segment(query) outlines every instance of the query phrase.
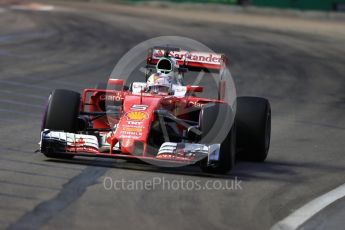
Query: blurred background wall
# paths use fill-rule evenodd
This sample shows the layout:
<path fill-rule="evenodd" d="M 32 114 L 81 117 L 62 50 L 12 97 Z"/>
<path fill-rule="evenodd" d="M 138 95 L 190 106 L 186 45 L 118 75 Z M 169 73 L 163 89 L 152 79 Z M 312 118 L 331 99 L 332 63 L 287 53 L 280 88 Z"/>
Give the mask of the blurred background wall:
<path fill-rule="evenodd" d="M 162 1 L 179 2 L 181 3 L 184 2 L 211 3 L 216 3 L 245 5 L 249 5 L 263 7 L 269 7 L 287 9 L 309 10 L 332 11 L 341 11 L 345 12 L 345 0 L 164 0 Z M 132 1 L 146 1 L 144 0 L 129 0 Z"/>
<path fill-rule="evenodd" d="M 336 10 L 340 11 L 341 10 L 345 10 L 345 9 L 340 9 L 345 7 L 345 0 L 249 0 L 246 2 L 251 2 L 252 5 L 261 6 L 267 6 L 283 8 L 288 8 L 304 10 L 320 10 L 329 11 Z"/>

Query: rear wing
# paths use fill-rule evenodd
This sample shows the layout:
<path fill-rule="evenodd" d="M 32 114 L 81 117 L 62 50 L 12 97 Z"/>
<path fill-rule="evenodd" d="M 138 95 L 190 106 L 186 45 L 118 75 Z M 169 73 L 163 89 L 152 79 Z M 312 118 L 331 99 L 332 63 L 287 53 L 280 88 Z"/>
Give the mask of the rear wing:
<path fill-rule="evenodd" d="M 176 59 L 176 63 L 178 64 L 180 68 L 185 68 L 189 70 L 199 71 L 203 70 L 208 71 L 219 71 L 224 68 L 225 68 L 228 62 L 227 58 L 224 54 L 192 51 L 181 50 L 180 48 L 160 47 L 153 47 L 148 50 L 147 61 L 147 65 L 156 65 L 159 59 L 165 56 L 172 57 Z"/>

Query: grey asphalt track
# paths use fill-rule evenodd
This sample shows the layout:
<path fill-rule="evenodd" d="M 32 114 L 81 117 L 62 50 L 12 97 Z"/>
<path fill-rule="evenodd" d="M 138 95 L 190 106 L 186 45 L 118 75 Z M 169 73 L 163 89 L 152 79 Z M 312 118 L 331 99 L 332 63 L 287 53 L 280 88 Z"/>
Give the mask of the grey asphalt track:
<path fill-rule="evenodd" d="M 86 229 L 104 228 L 113 229 L 267 229 L 307 202 L 345 182 L 345 115 L 345 40 L 344 31 L 320 29 L 316 26 L 305 31 L 264 26 L 250 26 L 246 21 L 233 23 L 194 20 L 188 17 L 182 18 L 135 13 L 139 10 L 125 11 L 113 6 L 63 3 L 64 9 L 46 12 L 10 10 L 0 10 L 0 228 L 19 229 L 67 229 L 71 228 Z M 273 118 L 271 148 L 267 162 L 261 163 L 239 162 L 231 173 L 223 176 L 205 175 L 197 168 L 166 169 L 113 160 L 80 158 L 66 161 L 48 159 L 37 152 L 42 111 L 50 91 L 56 88 L 64 88 L 78 91 L 106 80 L 119 58 L 137 43 L 160 35 L 177 35 L 193 38 L 205 44 L 214 50 L 226 53 L 231 59 L 231 72 L 235 79 L 238 95 L 252 95 L 266 97 L 271 101 Z M 218 181 L 223 184 L 236 179 L 241 181 L 241 190 L 165 190 L 161 188 L 142 190 L 106 190 L 103 183 L 106 176 L 116 180 L 152 180 L 159 178 L 170 182 L 183 179 L 204 183 Z M 341 229 L 341 218 L 335 216 L 327 226 Z M 297 26 L 291 18 L 291 27 Z M 333 205 L 339 210 L 343 205 Z"/>

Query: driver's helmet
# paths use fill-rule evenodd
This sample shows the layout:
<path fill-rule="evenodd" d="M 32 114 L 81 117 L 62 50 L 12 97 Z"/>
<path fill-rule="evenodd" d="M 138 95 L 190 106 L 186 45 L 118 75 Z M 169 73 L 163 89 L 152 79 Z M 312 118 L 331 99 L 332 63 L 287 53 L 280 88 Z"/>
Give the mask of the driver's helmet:
<path fill-rule="evenodd" d="M 157 63 L 157 65 L 156 67 L 157 73 L 164 75 L 167 77 L 169 77 L 169 80 L 171 84 L 175 84 L 180 85 L 180 80 L 177 75 L 179 75 L 174 71 L 179 67 L 177 64 L 175 59 L 168 57 L 170 58 L 163 57 L 165 58 L 161 58 Z"/>
<path fill-rule="evenodd" d="M 154 73 L 148 78 L 147 85 L 147 90 L 149 93 L 158 94 L 169 94 L 173 91 L 171 90 L 172 86 L 172 73 L 164 74 L 166 73 Z"/>
<path fill-rule="evenodd" d="M 165 58 L 161 58 L 157 63 L 157 67 L 156 65 L 157 71 L 157 72 L 161 73 L 165 73 L 166 74 L 172 72 L 173 72 L 174 65 L 175 63 L 173 59 L 164 57 Z"/>

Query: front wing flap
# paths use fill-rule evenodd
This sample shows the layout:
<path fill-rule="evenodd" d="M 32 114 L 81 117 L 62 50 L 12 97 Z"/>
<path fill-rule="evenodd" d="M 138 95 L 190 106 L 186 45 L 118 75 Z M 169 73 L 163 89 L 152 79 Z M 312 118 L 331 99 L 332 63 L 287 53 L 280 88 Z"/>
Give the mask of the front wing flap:
<path fill-rule="evenodd" d="M 194 143 L 182 143 L 166 142 L 161 145 L 156 156 L 137 156 L 119 153 L 111 154 L 100 151 L 104 143 L 100 143 L 102 138 L 98 138 L 94 135 L 79 134 L 55 131 L 47 130 L 41 131 L 40 151 L 43 153 L 59 153 L 63 154 L 67 153 L 75 155 L 94 156 L 104 157 L 149 159 L 162 161 L 185 162 L 195 163 L 206 158 L 207 158 L 209 164 L 219 161 L 219 156 L 220 144 L 207 145 Z M 118 145 L 112 150 L 119 152 L 120 149 Z"/>

